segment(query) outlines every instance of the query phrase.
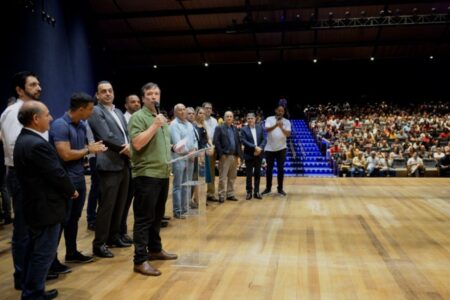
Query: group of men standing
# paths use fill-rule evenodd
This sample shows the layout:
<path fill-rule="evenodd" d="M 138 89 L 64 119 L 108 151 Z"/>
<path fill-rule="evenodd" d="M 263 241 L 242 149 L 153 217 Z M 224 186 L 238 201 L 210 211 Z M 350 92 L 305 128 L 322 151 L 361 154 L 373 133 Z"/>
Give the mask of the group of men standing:
<path fill-rule="evenodd" d="M 134 215 L 136 220 L 134 228 L 135 259 L 134 270 L 145 275 L 157 276 L 162 273 L 148 265 L 147 260 L 160 259 L 177 259 L 176 255 L 165 252 L 162 248 L 159 230 L 168 193 L 170 142 L 168 135 L 167 121 L 163 115 L 156 113 L 155 103 L 159 103 L 160 91 L 156 84 L 150 83 L 141 88 L 144 108 L 138 111 L 135 118 L 129 118 L 130 135 L 128 131 L 127 120 L 121 111 L 113 106 L 114 94 L 111 84 L 105 81 L 98 83 L 96 93 L 97 105 L 92 97 L 83 93 L 76 93 L 71 97 L 69 110 L 60 118 L 50 123 L 53 119 L 44 103 L 39 101 L 42 89 L 36 74 L 26 71 L 15 74 L 12 84 L 18 100 L 2 113 L 0 123 L 4 146 L 8 188 L 13 199 L 14 213 L 12 247 L 14 267 L 14 287 L 22 291 L 22 299 L 51 299 L 58 296 L 57 290 L 45 291 L 45 280 L 62 273 L 70 272 L 70 268 L 58 262 L 56 250 L 63 232 L 66 244 L 65 262 L 85 263 L 93 261 L 93 257 L 80 253 L 76 244 L 79 221 L 86 197 L 86 187 L 84 173 L 84 157 L 89 154 L 96 154 L 96 167 L 100 180 L 100 195 L 95 227 L 95 238 L 93 242 L 93 253 L 100 257 L 114 257 L 108 246 L 129 247 L 131 240 L 121 229 L 131 203 L 129 195 L 131 174 L 134 179 L 135 187 Z M 135 167 L 130 171 L 130 157 Z M 87 139 L 90 131 L 95 139 Z M 135 107 L 141 104 L 139 98 Z M 56 273 L 49 272 L 55 267 Z"/>
<path fill-rule="evenodd" d="M 95 154 L 100 189 L 93 244 L 93 254 L 99 257 L 110 258 L 114 256 L 109 248 L 135 246 L 134 271 L 145 275 L 158 276 L 161 272 L 149 264 L 147 260 L 165 260 L 176 259 L 178 255 L 167 253 L 161 244 L 160 229 L 169 189 L 170 160 L 190 153 L 198 148 L 199 136 L 186 117 L 186 108 L 181 103 L 174 107 L 175 117 L 169 128 L 167 118 L 159 112 L 161 90 L 155 83 L 146 83 L 141 90 L 141 97 L 130 95 L 126 102 L 127 111 L 125 115 L 114 106 L 114 91 L 110 82 L 102 81 L 98 83 L 95 97 L 99 104 L 90 96 L 84 93 L 76 93 L 71 97 L 68 111 L 50 125 L 52 118 L 48 109 L 40 100 L 41 88 L 37 75 L 31 72 L 18 72 L 13 79 L 13 86 L 18 100 L 3 112 L 0 119 L 1 132 L 4 146 L 8 188 L 13 199 L 14 216 L 12 246 L 15 288 L 22 291 L 22 299 L 52 299 L 58 295 L 57 290 L 45 291 L 45 281 L 51 274 L 53 268 L 56 274 L 70 272 L 69 268 L 58 261 L 56 250 L 63 232 L 66 245 L 65 262 L 84 263 L 93 261 L 93 257 L 81 253 L 77 247 L 78 222 L 84 206 L 86 195 L 86 185 L 84 174 L 84 159 L 86 155 Z M 209 103 L 203 103 L 207 138 L 215 147 L 215 152 L 207 152 L 211 169 L 207 200 L 216 200 L 223 203 L 225 199 L 237 201 L 234 189 L 234 182 L 241 157 L 246 160 L 247 172 L 247 200 L 260 198 L 271 191 L 271 176 L 275 158 L 278 166 L 278 192 L 283 195 L 283 167 L 286 150 L 286 140 L 291 130 L 289 121 L 283 118 L 284 108 L 278 106 L 275 116 L 268 118 L 264 128 L 255 122 L 255 114 L 248 114 L 246 126 L 239 131 L 233 124 L 233 112 L 226 111 L 224 124 L 219 126 L 211 114 L 213 106 Z M 185 212 L 183 203 L 190 194 L 180 184 L 190 178 L 174 176 L 173 191 L 174 217 L 181 217 Z M 267 185 L 263 193 L 259 192 L 260 171 L 263 151 L 267 160 Z M 172 165 L 174 174 L 192 174 L 192 163 L 180 160 Z M 126 233 L 126 221 L 133 197 L 134 223 L 132 240 Z M 216 157 L 219 161 L 219 199 L 215 198 L 214 172 Z M 267 142 L 263 130 L 268 132 Z"/>
<path fill-rule="evenodd" d="M 291 126 L 290 121 L 284 118 L 285 110 L 283 106 L 279 106 L 275 111 L 275 115 L 267 118 L 265 121 L 264 127 L 260 124 L 256 124 L 256 117 L 254 113 L 247 113 L 247 125 L 243 126 L 239 131 L 233 123 L 235 118 L 230 110 L 224 113 L 224 123 L 218 127 L 216 120 L 207 113 L 206 120 L 209 135 L 213 132 L 213 143 L 215 147 L 215 154 L 219 162 L 219 181 L 218 192 L 219 198 L 215 199 L 215 192 L 214 180 L 208 185 L 207 200 L 214 201 L 218 200 L 221 204 L 225 200 L 237 201 L 234 189 L 234 182 L 236 178 L 239 165 L 242 158 L 245 160 L 246 172 L 246 200 L 254 199 L 262 199 L 262 196 L 271 193 L 272 181 L 272 174 L 275 160 L 277 161 L 278 193 L 284 197 L 286 194 L 283 188 L 284 174 L 284 163 L 286 155 L 287 143 L 287 137 L 289 137 L 291 132 Z M 264 155 L 267 163 L 266 176 L 266 188 L 261 194 L 259 190 L 262 162 Z M 206 112 L 210 111 L 212 107 L 210 103 L 206 103 Z M 266 139 L 264 130 L 268 133 Z M 215 161 L 214 155 L 211 159 Z M 211 164 L 213 169 L 215 164 Z M 210 171 L 214 174 L 213 170 Z"/>

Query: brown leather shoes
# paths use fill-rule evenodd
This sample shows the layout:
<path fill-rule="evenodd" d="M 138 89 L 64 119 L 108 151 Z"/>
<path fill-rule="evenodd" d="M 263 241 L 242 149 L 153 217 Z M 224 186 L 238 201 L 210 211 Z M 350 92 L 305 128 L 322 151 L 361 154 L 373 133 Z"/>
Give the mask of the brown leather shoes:
<path fill-rule="evenodd" d="M 147 261 L 143 263 L 138 265 L 134 265 L 134 272 L 142 274 L 148 276 L 157 276 L 161 275 L 161 272 L 158 270 L 154 268 L 147 262 Z"/>
<path fill-rule="evenodd" d="M 178 258 L 179 257 L 175 254 L 171 254 L 166 252 L 167 251 L 162 250 L 161 252 L 157 253 L 149 253 L 148 255 L 148 259 L 151 260 L 174 260 Z"/>

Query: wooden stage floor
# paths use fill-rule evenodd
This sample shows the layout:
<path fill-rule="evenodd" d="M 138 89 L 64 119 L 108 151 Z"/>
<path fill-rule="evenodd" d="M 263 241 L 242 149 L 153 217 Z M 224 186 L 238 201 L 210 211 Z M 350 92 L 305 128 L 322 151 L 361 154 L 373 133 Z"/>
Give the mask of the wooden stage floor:
<path fill-rule="evenodd" d="M 146 277 L 132 272 L 133 249 L 112 249 L 115 259 L 97 259 L 92 264 L 73 265 L 73 272 L 47 284 L 47 289 L 58 288 L 60 295 L 58 299 L 441 299 L 450 299 L 450 180 L 439 178 L 287 178 L 285 187 L 288 197 L 270 195 L 261 200 L 244 201 L 244 178 L 238 178 L 236 188 L 240 202 L 227 201 L 223 204 L 209 204 L 205 218 L 192 217 L 185 220 L 171 220 L 169 227 L 162 229 L 163 244 L 166 250 L 177 253 L 192 246 L 188 235 L 193 234 L 196 246 L 203 236 L 205 242 L 200 251 L 208 266 L 201 268 L 176 266 L 174 261 L 152 262 L 164 273 L 159 277 Z M 17 299 L 21 296 L 13 287 L 10 249 L 11 224 L 0 229 L 0 299 Z M 79 233 L 79 250 L 91 253 L 92 232 L 86 229 L 85 215 L 83 213 Z M 64 246 L 61 242 L 59 257 L 64 260 Z M 133 222 L 130 214 L 130 229 Z"/>

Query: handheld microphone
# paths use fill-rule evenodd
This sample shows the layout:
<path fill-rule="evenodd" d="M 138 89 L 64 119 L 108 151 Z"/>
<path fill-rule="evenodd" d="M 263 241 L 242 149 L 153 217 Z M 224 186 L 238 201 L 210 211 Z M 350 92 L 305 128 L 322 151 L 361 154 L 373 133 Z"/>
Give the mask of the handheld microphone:
<path fill-rule="evenodd" d="M 159 102 L 155 102 L 155 104 L 154 104 L 157 114 L 160 114 L 160 103 Z"/>

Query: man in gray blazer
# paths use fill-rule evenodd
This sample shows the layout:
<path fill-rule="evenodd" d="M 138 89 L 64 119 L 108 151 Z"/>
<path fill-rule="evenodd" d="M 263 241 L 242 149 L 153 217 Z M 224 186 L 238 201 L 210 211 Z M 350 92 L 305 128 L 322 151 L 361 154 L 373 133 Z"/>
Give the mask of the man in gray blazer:
<path fill-rule="evenodd" d="M 96 165 L 100 180 L 100 187 L 101 195 L 99 202 L 95 232 L 95 238 L 93 242 L 93 252 L 96 256 L 109 258 L 114 256 L 107 246 L 118 247 L 129 247 L 131 244 L 122 240 L 120 236 L 120 224 L 121 218 L 125 205 L 127 196 L 129 181 L 129 156 L 130 158 L 127 124 L 122 112 L 113 106 L 114 96 L 114 92 L 111 84 L 106 81 L 100 81 L 97 86 L 96 96 L 98 100 L 98 104 L 89 120 L 89 124 L 93 132 L 96 141 L 102 141 L 109 149 L 105 152 L 97 154 L 97 161 Z"/>

